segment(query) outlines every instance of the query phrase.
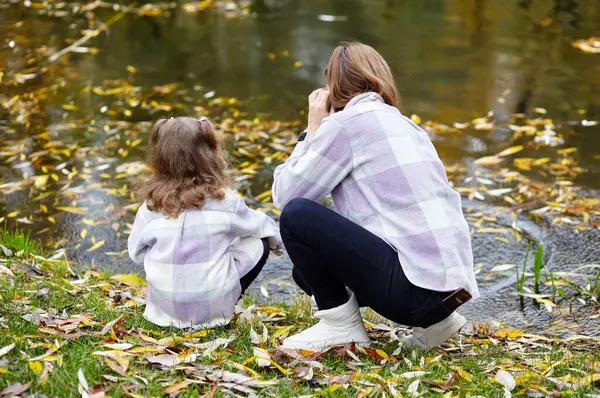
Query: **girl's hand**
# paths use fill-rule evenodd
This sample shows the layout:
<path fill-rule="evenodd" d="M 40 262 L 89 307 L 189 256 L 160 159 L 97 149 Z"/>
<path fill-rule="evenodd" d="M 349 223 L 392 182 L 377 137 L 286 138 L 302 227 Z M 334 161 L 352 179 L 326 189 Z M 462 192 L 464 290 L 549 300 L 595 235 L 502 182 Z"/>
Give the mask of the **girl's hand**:
<path fill-rule="evenodd" d="M 276 246 L 271 246 L 270 249 L 271 252 L 278 257 L 282 256 L 284 253 L 284 249 L 283 245 L 274 245 Z"/>
<path fill-rule="evenodd" d="M 285 249 L 280 237 L 278 236 L 276 237 L 270 237 L 268 238 L 269 246 L 270 251 L 278 257 L 282 255 L 283 255 Z"/>
<path fill-rule="evenodd" d="M 314 91 L 310 94 L 308 98 L 309 102 L 309 111 L 308 120 L 307 133 L 311 134 L 315 132 L 320 125 L 323 118 L 327 117 L 330 113 L 326 106 L 329 95 L 329 91 L 323 88 L 321 88 Z"/>

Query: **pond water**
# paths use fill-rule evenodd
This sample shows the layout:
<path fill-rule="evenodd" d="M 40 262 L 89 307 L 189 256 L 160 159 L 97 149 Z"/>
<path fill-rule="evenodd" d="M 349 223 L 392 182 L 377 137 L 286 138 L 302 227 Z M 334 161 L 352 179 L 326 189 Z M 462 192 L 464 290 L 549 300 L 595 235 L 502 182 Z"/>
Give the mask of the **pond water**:
<path fill-rule="evenodd" d="M 132 219 L 132 180 L 117 168 L 121 164 L 134 165 L 143 158 L 149 122 L 161 116 L 208 113 L 222 122 L 228 118 L 289 121 L 283 126 L 271 125 L 262 132 L 287 131 L 276 144 L 286 146 L 301 128 L 308 93 L 323 84 L 323 69 L 334 46 L 342 40 L 359 40 L 376 47 L 391 64 L 403 99 L 403 113 L 449 125 L 482 117 L 492 111 L 496 121 L 508 121 L 514 113 L 545 115 L 564 127 L 564 147 L 576 147 L 578 163 L 586 172 L 578 173 L 576 183 L 592 190 L 600 188 L 600 130 L 597 125 L 582 126 L 581 120 L 595 121 L 600 117 L 600 55 L 584 54 L 570 44 L 600 32 L 600 3 L 595 1 L 559 0 L 438 0 L 434 1 L 382 0 L 268 0 L 250 2 L 249 13 L 237 9 L 190 12 L 190 5 L 175 3 L 148 15 L 128 14 L 111 25 L 107 33 L 101 33 L 54 63 L 47 58 L 119 13 L 115 5 L 99 2 L 85 13 L 79 7 L 74 15 L 48 16 L 43 5 L 3 4 L 0 8 L 0 61 L 6 77 L 20 72 L 22 84 L 5 88 L 0 135 L 3 149 L 0 166 L 0 217 L 6 218 L 10 227 L 28 228 L 52 250 L 66 246 L 68 255 L 90 264 L 125 270 L 133 267 L 123 250 L 126 246 L 127 225 Z M 484 131 L 445 135 L 432 132 L 432 138 L 444 162 L 470 168 L 474 159 L 501 151 L 511 144 L 512 131 L 499 127 Z M 486 237 L 474 246 L 477 261 L 486 267 L 523 260 L 526 243 Z M 282 157 L 276 154 L 251 170 L 252 184 L 244 185 L 244 177 L 238 179 L 250 199 L 269 188 L 272 168 Z M 241 168 L 265 147 L 245 146 L 241 140 L 236 145 L 249 151 L 234 154 Z M 513 311 L 514 299 L 509 306 L 495 295 L 491 305 L 476 308 L 479 313 L 496 314 L 500 309 Z M 282 259 L 272 267 L 270 276 L 287 279 L 290 266 Z M 493 286 L 500 277 L 481 272 L 481 284 Z M 32 95 L 16 109 L 7 104 L 14 94 L 24 97 Z M 497 230 L 510 229 L 511 220 L 489 220 Z M 19 185 L 24 176 L 41 176 L 33 187 Z M 164 98 L 144 107 L 137 104 L 159 94 Z M 84 209 L 77 211 L 55 211 L 56 206 Z M 597 252 L 589 254 L 582 262 L 599 259 Z M 47 3 L 56 11 L 64 8 L 53 1 Z"/>

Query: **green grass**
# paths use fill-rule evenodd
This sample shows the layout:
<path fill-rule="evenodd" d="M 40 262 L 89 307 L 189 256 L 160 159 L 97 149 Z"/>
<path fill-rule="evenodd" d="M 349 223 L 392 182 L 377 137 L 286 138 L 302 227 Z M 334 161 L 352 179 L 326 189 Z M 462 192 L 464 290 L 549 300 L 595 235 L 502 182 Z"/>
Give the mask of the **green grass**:
<path fill-rule="evenodd" d="M 7 248 L 15 253 L 23 252 L 24 253 L 42 255 L 43 251 L 40 241 L 32 240 L 28 231 L 23 231 L 18 229 L 12 230 L 8 230 L 6 224 L 0 231 L 0 243 Z"/>
<path fill-rule="evenodd" d="M 544 267 L 543 260 L 543 243 L 540 243 L 534 257 L 534 290 L 536 294 L 540 294 L 540 287 L 541 271 Z"/>
<path fill-rule="evenodd" d="M 530 251 L 531 247 L 531 241 L 529 241 L 528 244 L 527 250 L 525 256 L 523 266 L 521 273 L 519 271 L 519 267 L 516 267 L 516 271 L 517 273 L 516 278 L 517 292 L 519 293 L 523 293 L 524 291 L 525 280 L 527 268 L 527 264 Z M 523 304 L 523 298 L 521 295 L 520 299 L 522 304 Z"/>
<path fill-rule="evenodd" d="M 559 392 L 555 381 L 580 384 L 565 391 L 577 396 L 600 393 L 598 381 L 585 383 L 584 374 L 600 374 L 600 352 L 597 340 L 589 339 L 571 341 L 531 336 L 512 330 L 493 333 L 484 325 L 477 326 L 473 335 L 456 337 L 445 348 L 425 351 L 399 348 L 398 339 L 405 329 L 395 329 L 394 333 L 368 328 L 373 344 L 371 351 L 348 347 L 352 355 L 341 349 L 298 362 L 276 350 L 286 333 L 295 333 L 314 322 L 310 300 L 305 296 L 296 296 L 291 305 L 259 306 L 246 299 L 245 306 L 254 319 L 248 321 L 239 315 L 228 325 L 192 340 L 187 331 L 157 327 L 143 319 L 141 306 L 119 307 L 131 297 L 143 297 L 140 286 L 126 286 L 101 273 L 81 270 L 72 275 L 69 267 L 58 261 L 30 261 L 25 257 L 16 264 L 0 257 L 0 264 L 12 272 L 0 273 L 0 349 L 14 343 L 16 347 L 0 358 L 0 390 L 14 383 L 30 383 L 29 392 L 62 397 L 78 396 L 78 369 L 82 371 L 92 391 L 104 391 L 109 396 L 160 396 L 165 388 L 186 380 L 194 382 L 179 391 L 179 397 L 196 397 L 214 393 L 215 398 L 229 396 L 228 390 L 237 391 L 209 366 L 237 375 L 245 365 L 246 373 L 261 381 L 273 381 L 274 385 L 266 387 L 250 387 L 258 396 L 287 397 L 307 395 L 321 397 L 394 396 L 394 392 L 406 396 L 415 385 L 410 372 L 427 372 L 418 376 L 418 392 L 426 396 L 442 396 L 447 393 L 453 396 L 479 395 L 488 397 L 503 396 L 502 386 L 493 380 L 499 369 L 509 371 L 518 382 L 513 394 L 520 395 L 531 389 L 548 393 Z M 170 367 L 151 364 L 142 352 L 128 355 L 129 366 L 124 376 L 114 371 L 102 357 L 92 354 L 99 351 L 110 352 L 105 343 L 133 343 L 128 352 L 140 347 L 165 355 L 175 352 L 184 356 L 187 349 L 199 356 L 193 363 Z M 33 311 L 56 311 L 55 323 L 65 317 L 83 316 L 95 323 L 89 326 L 80 325 L 78 330 L 89 334 L 73 338 L 57 333 L 58 324 L 37 325 L 22 318 Z M 191 341 L 197 344 L 235 336 L 227 348 L 219 348 L 208 356 L 202 356 L 203 349 L 189 349 Z M 253 358 L 255 347 L 263 348 L 289 374 L 284 374 L 273 366 L 261 368 Z M 323 369 L 314 368 L 312 380 L 307 380 L 293 374 L 309 366 L 308 359 L 321 363 Z M 121 316 L 122 322 L 113 328 L 115 336 L 99 334 L 105 324 Z M 50 356 L 37 361 L 27 360 L 43 354 L 57 342 L 60 348 Z M 267 340 L 252 344 L 253 331 L 262 336 L 263 324 L 268 330 Z M 174 338 L 165 346 L 145 341 L 142 335 L 155 339 Z M 39 373 L 44 367 L 52 369 L 43 384 Z M 368 312 L 365 317 L 373 322 L 381 321 L 376 314 Z M 292 328 L 277 337 L 287 326 Z"/>

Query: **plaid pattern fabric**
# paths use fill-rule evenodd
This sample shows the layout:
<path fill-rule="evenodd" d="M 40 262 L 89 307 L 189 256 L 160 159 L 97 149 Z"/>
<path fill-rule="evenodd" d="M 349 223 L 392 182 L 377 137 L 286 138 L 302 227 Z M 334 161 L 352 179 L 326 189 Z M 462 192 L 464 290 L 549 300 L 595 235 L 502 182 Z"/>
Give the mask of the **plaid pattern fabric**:
<path fill-rule="evenodd" d="M 240 278 L 250 271 L 260 259 L 264 250 L 261 238 L 268 238 L 271 248 L 283 248 L 277 225 L 266 215 L 248 208 L 241 197 L 233 191 L 228 190 L 224 200 L 207 200 L 203 208 L 185 211 L 176 218 L 168 218 L 160 213 L 151 212 L 144 203 L 138 210 L 128 242 L 129 255 L 133 261 L 144 266 L 148 285 L 144 317 L 159 326 L 190 327 L 210 327 L 229 322 L 241 293 Z"/>
<path fill-rule="evenodd" d="M 384 103 L 382 97 L 375 93 L 366 93 L 353 98 L 343 110 L 325 118 L 317 131 L 298 143 L 289 159 L 276 169 L 272 193 L 275 205 L 281 209 L 291 200 L 299 197 L 319 201 L 331 193 L 335 208 L 338 213 L 380 237 L 396 250 L 406 276 L 415 285 L 435 291 L 451 291 L 463 286 L 476 298 L 479 293 L 473 270 L 473 261 L 469 228 L 462 212 L 460 195 L 450 185 L 443 165 L 427 133 L 393 107 Z"/>

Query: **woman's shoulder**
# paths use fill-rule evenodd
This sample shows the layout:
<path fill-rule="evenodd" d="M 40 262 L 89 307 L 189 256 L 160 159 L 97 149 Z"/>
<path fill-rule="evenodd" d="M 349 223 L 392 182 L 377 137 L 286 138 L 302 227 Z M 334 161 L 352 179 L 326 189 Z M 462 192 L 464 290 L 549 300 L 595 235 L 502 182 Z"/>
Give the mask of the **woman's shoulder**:
<path fill-rule="evenodd" d="M 377 123 L 382 117 L 386 119 L 388 118 L 397 119 L 402 117 L 402 116 L 398 109 L 384 103 L 378 102 L 369 102 L 365 103 L 360 103 L 332 114 L 327 118 L 332 121 L 337 122 L 345 128 L 361 127 L 365 127 L 372 123 Z"/>

